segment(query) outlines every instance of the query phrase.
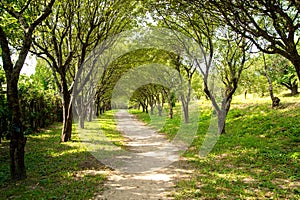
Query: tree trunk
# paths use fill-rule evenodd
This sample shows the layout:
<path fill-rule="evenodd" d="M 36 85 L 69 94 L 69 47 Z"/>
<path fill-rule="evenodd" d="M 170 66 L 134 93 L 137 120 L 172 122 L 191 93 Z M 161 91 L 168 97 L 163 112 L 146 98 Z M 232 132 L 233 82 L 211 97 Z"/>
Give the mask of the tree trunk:
<path fill-rule="evenodd" d="M 84 129 L 84 117 L 82 112 L 78 117 L 79 119 L 79 127 L 83 129 Z"/>
<path fill-rule="evenodd" d="M 267 73 L 266 71 L 265 75 L 268 81 L 269 85 L 269 91 L 272 102 L 272 108 L 278 107 L 279 105 L 280 100 L 279 98 L 274 96 L 273 91 L 273 86 L 272 81 L 271 79 Z"/>
<path fill-rule="evenodd" d="M 152 101 L 150 104 L 150 114 L 153 115 L 154 115 L 154 105 Z"/>
<path fill-rule="evenodd" d="M 72 123 L 73 119 L 72 108 L 71 108 L 70 108 L 65 115 L 63 121 L 63 125 L 61 141 L 64 142 L 66 142 L 70 140 L 71 139 L 72 129 Z M 72 105 L 70 106 L 72 107 Z"/>
<path fill-rule="evenodd" d="M 70 140 L 71 139 L 72 129 L 72 120 L 73 122 L 72 107 L 71 96 L 69 92 L 70 91 L 67 91 L 63 92 L 63 100 L 62 98 L 63 106 L 63 124 L 61 140 L 62 142 L 66 142 Z"/>
<path fill-rule="evenodd" d="M 188 89 L 186 97 L 185 97 L 183 93 L 181 96 L 181 100 L 184 113 L 184 117 L 185 123 L 189 123 L 189 107 L 191 92 L 191 77 L 188 81 Z"/>
<path fill-rule="evenodd" d="M 93 104 L 91 103 L 90 102 L 88 106 L 87 121 L 90 122 L 91 122 L 93 118 L 94 113 Z"/>
<path fill-rule="evenodd" d="M 226 114 L 222 113 L 219 113 L 218 116 L 218 134 L 225 134 L 225 129 L 226 115 L 224 119 L 224 115 Z"/>
<path fill-rule="evenodd" d="M 173 106 L 172 97 L 172 93 L 170 91 L 164 90 L 165 93 L 167 97 L 169 108 L 169 118 L 172 119 L 173 119 Z"/>
<path fill-rule="evenodd" d="M 228 112 L 229 112 L 232 99 L 232 95 L 225 97 L 223 100 L 220 112 L 218 114 L 218 133 L 221 134 L 225 134 L 226 132 L 226 119 Z"/>
<path fill-rule="evenodd" d="M 173 108 L 172 104 L 169 104 L 169 118 L 172 119 L 173 119 Z"/>
<path fill-rule="evenodd" d="M 163 97 L 162 96 L 162 101 L 160 101 L 160 97 L 161 96 L 157 95 L 157 101 L 158 115 L 161 116 L 162 116 L 163 105 L 164 103 Z"/>
<path fill-rule="evenodd" d="M 142 103 L 142 112 L 145 112 L 145 107 Z"/>
<path fill-rule="evenodd" d="M 84 129 L 84 121 L 86 114 L 86 109 L 84 105 L 83 106 L 83 102 L 82 97 L 78 97 L 74 103 L 76 104 L 74 105 L 76 109 L 77 112 L 75 113 L 77 114 L 76 117 L 77 119 L 78 117 L 78 120 L 79 124 L 78 124 L 80 128 Z"/>
<path fill-rule="evenodd" d="M 184 115 L 184 119 L 185 123 L 189 123 L 189 116 L 188 101 L 187 103 L 183 95 L 181 95 L 182 108 L 183 108 Z"/>
<path fill-rule="evenodd" d="M 18 77 L 13 77 L 7 73 L 7 91 L 8 107 L 11 112 L 11 116 L 10 137 L 11 135 L 10 144 L 10 172 L 13 179 L 26 179 L 26 171 L 24 159 L 25 154 L 24 150 L 27 138 L 24 136 L 23 131 L 21 111 L 20 109 L 18 93 Z"/>
<path fill-rule="evenodd" d="M 298 94 L 298 84 L 296 83 L 292 85 L 291 90 L 291 96 L 294 96 Z"/>
<path fill-rule="evenodd" d="M 300 57 L 297 52 L 296 52 L 293 57 L 293 59 L 289 59 L 292 63 L 294 65 L 299 81 L 300 79 Z"/>
<path fill-rule="evenodd" d="M 100 109 L 99 102 L 97 102 L 96 105 L 96 114 L 95 112 L 97 118 L 99 115 Z"/>

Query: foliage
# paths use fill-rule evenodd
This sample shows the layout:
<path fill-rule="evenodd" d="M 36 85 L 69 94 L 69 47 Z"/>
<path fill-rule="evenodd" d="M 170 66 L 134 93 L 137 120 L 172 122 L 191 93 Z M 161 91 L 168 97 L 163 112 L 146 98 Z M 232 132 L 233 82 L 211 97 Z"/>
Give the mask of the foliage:
<path fill-rule="evenodd" d="M 63 3 L 57 1 L 54 6 L 54 11 L 39 29 L 39 32 L 34 39 L 34 53 L 44 59 L 51 67 L 55 82 L 62 97 L 63 115 L 62 141 L 66 142 L 71 139 L 72 123 L 73 118 L 71 96 L 74 84 L 76 78 L 80 76 L 81 67 L 90 59 L 89 55 L 92 51 L 97 53 L 98 55 L 103 53 L 103 50 L 110 46 L 113 42 L 111 36 L 119 33 L 124 30 L 130 18 L 125 10 L 132 5 L 127 3 L 127 6 L 122 7 L 127 1 L 120 0 L 114 1 L 97 1 L 81 0 L 79 1 L 66 1 Z M 87 106 L 80 105 L 76 107 L 81 110 L 85 110 Z M 80 120 L 82 127 L 84 121 Z M 99 47 L 100 43 L 105 46 Z M 79 117 L 84 118 L 81 114 Z"/>
<path fill-rule="evenodd" d="M 238 93 L 239 94 L 245 93 L 247 90 L 247 93 L 257 94 L 259 97 L 263 97 L 268 96 L 267 93 L 269 92 L 268 85 L 268 81 L 264 74 L 265 74 L 264 63 L 263 58 L 260 54 L 256 54 L 248 61 L 247 65 L 249 66 L 241 76 L 241 82 L 239 86 Z M 275 93 L 280 93 L 281 90 L 282 92 L 282 88 L 276 78 L 282 77 L 283 76 L 279 71 L 275 70 L 278 69 L 276 62 L 278 60 L 278 55 L 270 55 L 266 54 L 265 57 L 266 62 L 268 71 L 267 71 L 270 76 L 272 80 L 273 85 L 273 89 Z"/>
<path fill-rule="evenodd" d="M 35 131 L 39 128 L 43 128 L 50 125 L 54 122 L 61 121 L 62 110 L 60 100 L 60 98 L 53 89 L 44 89 L 45 86 L 25 75 L 21 75 L 19 82 L 19 95 L 21 102 L 21 109 L 23 117 L 23 124 L 29 129 L 27 133 L 32 132 L 29 130 Z"/>
<path fill-rule="evenodd" d="M 269 58 L 270 72 L 273 79 L 274 80 L 279 84 L 285 87 L 291 91 L 292 96 L 297 94 L 298 92 L 298 78 L 296 74 L 295 68 L 293 66 L 290 61 L 281 56 L 270 55 L 268 56 Z"/>
<path fill-rule="evenodd" d="M 23 118 L 24 132 L 25 134 L 29 134 L 39 130 L 39 128 L 43 128 L 50 125 L 54 122 L 61 121 L 62 107 L 61 109 L 60 99 L 55 90 L 51 89 L 51 84 L 46 84 L 38 81 L 42 81 L 42 75 L 41 77 L 37 70 L 36 74 L 33 74 L 31 78 L 25 75 L 21 75 L 18 86 L 21 110 Z M 2 91 L 2 85 L 6 85 L 6 80 L 4 76 L 4 72 L 0 70 L 1 80 L 0 107 L 1 132 L 3 137 L 5 136 L 9 139 L 11 135 L 7 135 L 9 129 L 10 121 L 10 114 L 7 103 L 6 91 Z M 36 78 L 39 77 L 39 79 Z"/>
<path fill-rule="evenodd" d="M 2 137 L 6 136 L 8 129 L 8 123 L 9 111 L 6 98 L 5 92 L 3 87 L 6 85 L 5 78 L 5 74 L 3 70 L 0 70 L 0 142 L 2 138 Z"/>
<path fill-rule="evenodd" d="M 32 77 L 30 77 L 33 81 L 35 85 L 36 85 L 42 89 L 45 90 L 53 91 L 54 93 L 58 93 L 58 91 L 52 71 L 48 65 L 48 63 L 41 59 L 37 59 L 37 63 L 35 69 L 35 73 L 30 76 Z"/>
<path fill-rule="evenodd" d="M 254 1 L 250 0 L 238 1 L 225 0 L 199 1 L 194 2 L 199 6 L 203 6 L 226 24 L 237 33 L 251 40 L 260 51 L 270 54 L 280 54 L 292 62 L 299 78 L 300 78 L 300 63 L 299 65 L 300 56 L 298 48 L 299 42 L 298 38 L 299 34 L 299 27 L 300 23 L 299 18 L 300 5 L 298 1 L 278 0 L 271 1 L 269 0 L 264 0 Z"/>

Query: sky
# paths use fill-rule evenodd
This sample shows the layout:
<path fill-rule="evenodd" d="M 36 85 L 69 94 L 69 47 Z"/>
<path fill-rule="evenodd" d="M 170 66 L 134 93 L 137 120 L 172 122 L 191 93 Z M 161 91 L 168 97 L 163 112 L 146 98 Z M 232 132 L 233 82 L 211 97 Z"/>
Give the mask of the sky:
<path fill-rule="evenodd" d="M 37 62 L 36 57 L 30 54 L 28 54 L 26 58 L 25 63 L 21 71 L 21 74 L 25 74 L 29 76 L 32 74 L 34 74 L 35 70 L 35 67 Z"/>
<path fill-rule="evenodd" d="M 36 57 L 31 54 L 28 54 L 26 58 L 25 62 L 21 71 L 21 74 L 25 74 L 29 76 L 33 74 L 34 74 L 35 70 L 35 67 L 37 63 Z M 16 61 L 17 58 L 14 56 L 12 56 L 12 60 L 15 61 Z M 2 60 L 0 56 L 0 66 L 2 66 Z"/>

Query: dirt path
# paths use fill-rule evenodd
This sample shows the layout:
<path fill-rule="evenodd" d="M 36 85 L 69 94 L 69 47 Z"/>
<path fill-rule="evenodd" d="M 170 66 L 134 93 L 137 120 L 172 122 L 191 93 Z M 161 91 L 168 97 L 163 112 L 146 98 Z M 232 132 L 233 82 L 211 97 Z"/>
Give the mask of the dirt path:
<path fill-rule="evenodd" d="M 135 118 L 125 110 L 121 110 L 116 114 L 117 124 L 117 129 L 122 132 L 129 141 L 127 144 L 129 153 L 128 155 L 122 157 L 122 165 L 110 175 L 106 184 L 103 194 L 95 197 L 95 199 L 104 200 L 120 200 L 161 199 L 173 199 L 169 196 L 173 190 L 175 181 L 183 176 L 187 176 L 192 172 L 185 170 L 183 166 L 178 166 L 178 160 L 179 158 L 177 148 L 169 143 L 164 137 L 146 126 Z"/>

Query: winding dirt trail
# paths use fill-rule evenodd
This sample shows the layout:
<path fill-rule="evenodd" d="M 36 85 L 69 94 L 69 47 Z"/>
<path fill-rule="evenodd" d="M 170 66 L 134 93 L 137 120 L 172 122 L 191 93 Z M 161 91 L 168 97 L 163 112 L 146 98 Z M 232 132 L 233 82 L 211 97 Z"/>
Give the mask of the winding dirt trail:
<path fill-rule="evenodd" d="M 132 200 L 149 199 L 154 200 L 173 199 L 170 195 L 174 190 L 175 183 L 177 180 L 190 175 L 192 172 L 184 169 L 184 166 L 180 166 L 179 158 L 177 148 L 167 141 L 164 136 L 157 133 L 139 121 L 125 110 L 121 110 L 116 115 L 117 125 L 117 129 L 124 134 L 128 141 L 126 145 L 129 152 L 128 156 L 121 157 L 123 165 L 118 170 L 114 170 L 109 176 L 108 180 L 105 186 L 103 194 L 95 196 L 95 199 L 102 200 Z"/>

